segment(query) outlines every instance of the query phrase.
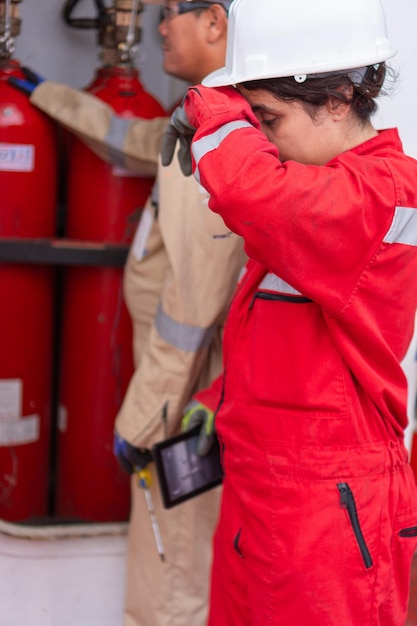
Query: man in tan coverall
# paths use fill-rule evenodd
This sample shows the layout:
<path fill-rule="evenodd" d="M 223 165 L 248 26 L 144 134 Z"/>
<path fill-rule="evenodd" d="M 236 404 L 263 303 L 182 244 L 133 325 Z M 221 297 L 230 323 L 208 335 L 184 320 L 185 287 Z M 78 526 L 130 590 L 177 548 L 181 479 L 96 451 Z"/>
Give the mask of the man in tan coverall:
<path fill-rule="evenodd" d="M 192 178 L 183 177 L 175 158 L 169 167 L 158 169 L 158 199 L 147 204 L 130 250 L 125 272 L 125 297 L 134 325 L 134 352 L 136 369 L 116 422 L 117 433 L 137 447 L 148 448 L 155 442 L 179 432 L 181 416 L 193 393 L 221 372 L 221 345 L 222 323 L 244 261 L 242 242 L 234 235 L 217 240 L 207 235 L 202 224 L 202 215 L 207 196 Z M 211 539 L 218 513 L 219 488 L 168 510 L 163 509 L 157 488 L 152 491 L 166 556 L 165 564 L 159 560 L 143 494 L 132 478 L 132 510 L 129 530 L 127 586 L 124 626 L 205 626 L 211 554 Z M 227 24 L 226 9 L 231 2 L 197 3 L 198 9 L 181 13 L 177 9 L 192 9 L 194 2 L 182 3 L 168 1 L 160 28 L 165 71 L 192 84 L 201 82 L 204 76 L 224 64 Z M 166 403 L 168 408 L 166 423 L 163 418 Z"/>
<path fill-rule="evenodd" d="M 136 447 L 149 449 L 154 443 L 180 431 L 183 412 L 194 392 L 206 386 L 221 370 L 221 345 L 223 320 L 240 271 L 246 261 L 241 241 L 234 233 L 222 238 L 212 238 L 203 228 L 203 217 L 207 196 L 192 177 L 183 177 L 176 158 L 166 169 L 157 164 L 161 138 L 169 120 L 161 118 L 149 121 L 120 119 L 107 104 L 90 95 L 46 80 L 33 91 L 31 101 L 84 140 L 98 154 L 108 161 L 118 151 L 125 167 L 150 175 L 157 173 L 157 184 L 145 208 L 126 263 L 124 279 L 125 298 L 133 321 L 135 371 L 116 421 L 116 430 L 119 437 Z M 155 479 L 151 489 L 165 552 L 166 562 L 161 562 L 158 555 L 143 492 L 132 475 L 132 507 L 128 537 L 127 575 L 124 626 L 204 626 L 206 621 L 212 536 L 218 512 L 219 487 L 169 510 L 163 509 Z M 164 57 L 163 69 L 169 74 L 193 84 L 200 83 L 205 75 L 224 65 L 229 0 L 198 2 L 174 2 L 166 0 L 159 29 Z"/>

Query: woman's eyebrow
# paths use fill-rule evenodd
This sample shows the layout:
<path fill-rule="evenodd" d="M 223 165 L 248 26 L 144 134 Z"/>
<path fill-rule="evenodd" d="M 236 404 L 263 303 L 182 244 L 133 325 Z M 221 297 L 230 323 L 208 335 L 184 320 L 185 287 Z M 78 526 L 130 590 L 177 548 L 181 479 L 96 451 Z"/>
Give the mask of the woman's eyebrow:
<path fill-rule="evenodd" d="M 259 112 L 259 111 L 272 114 L 277 114 L 277 111 L 265 105 L 259 104 L 251 106 L 251 107 L 254 113 L 255 112 Z"/>

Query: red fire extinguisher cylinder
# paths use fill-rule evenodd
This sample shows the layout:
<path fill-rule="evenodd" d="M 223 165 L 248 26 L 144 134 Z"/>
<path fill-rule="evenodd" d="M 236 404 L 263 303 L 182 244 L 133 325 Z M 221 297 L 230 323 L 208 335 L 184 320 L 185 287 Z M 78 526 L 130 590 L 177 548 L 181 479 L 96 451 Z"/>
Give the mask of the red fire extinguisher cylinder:
<path fill-rule="evenodd" d="M 0 308 L 0 326 L 2 334 L 0 357 L 0 518 L 12 521 L 21 521 L 46 516 L 48 511 L 49 461 L 51 417 L 54 287 L 54 273 L 50 266 L 2 263 L 0 270 L 0 290 L 3 304 Z M 8 77 L 24 78 L 20 63 L 14 60 L 0 61 L 0 185 L 1 193 L 0 238 L 32 239 L 53 237 L 55 233 L 57 176 L 57 151 L 55 127 L 47 117 L 31 105 L 28 98 L 7 83 Z"/>
<path fill-rule="evenodd" d="M 58 465 L 56 489 L 56 516 L 98 522 L 127 520 L 130 507 L 129 477 L 120 470 L 112 452 L 114 421 L 133 372 L 131 323 L 122 295 L 123 270 L 119 267 L 74 267 L 65 271 L 61 342 L 60 413 L 58 440 Z M 119 167 L 104 162 L 78 140 L 73 141 L 68 160 L 67 238 L 112 243 L 130 243 L 140 213 L 151 190 L 153 179 L 137 177 Z M 120 116 L 149 118 L 166 115 L 160 104 L 142 88 L 136 68 L 121 66 L 100 68 L 87 90 L 108 103 Z"/>

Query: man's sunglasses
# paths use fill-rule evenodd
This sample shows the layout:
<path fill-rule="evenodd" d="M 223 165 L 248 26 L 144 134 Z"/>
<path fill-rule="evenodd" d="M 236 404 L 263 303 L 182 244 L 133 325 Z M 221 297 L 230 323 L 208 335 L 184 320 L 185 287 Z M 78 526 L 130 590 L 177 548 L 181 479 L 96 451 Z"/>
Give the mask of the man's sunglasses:
<path fill-rule="evenodd" d="M 161 7 L 161 21 L 167 20 L 168 21 L 177 16 L 183 14 L 200 9 L 207 9 L 214 3 L 210 2 L 179 2 L 171 7 L 167 6 Z M 223 4 L 220 1 L 219 4 Z"/>

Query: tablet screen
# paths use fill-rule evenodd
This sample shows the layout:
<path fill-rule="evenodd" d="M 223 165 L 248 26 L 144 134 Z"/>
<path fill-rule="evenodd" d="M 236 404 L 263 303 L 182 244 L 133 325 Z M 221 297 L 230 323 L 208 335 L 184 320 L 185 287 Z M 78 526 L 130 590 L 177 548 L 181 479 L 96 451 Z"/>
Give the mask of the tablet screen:
<path fill-rule="evenodd" d="M 222 472 L 219 445 L 217 440 L 207 455 L 199 456 L 196 450 L 200 425 L 196 428 L 154 445 L 152 450 L 154 457 L 158 479 L 160 485 L 164 507 L 169 508 L 218 485 L 222 482 Z"/>

